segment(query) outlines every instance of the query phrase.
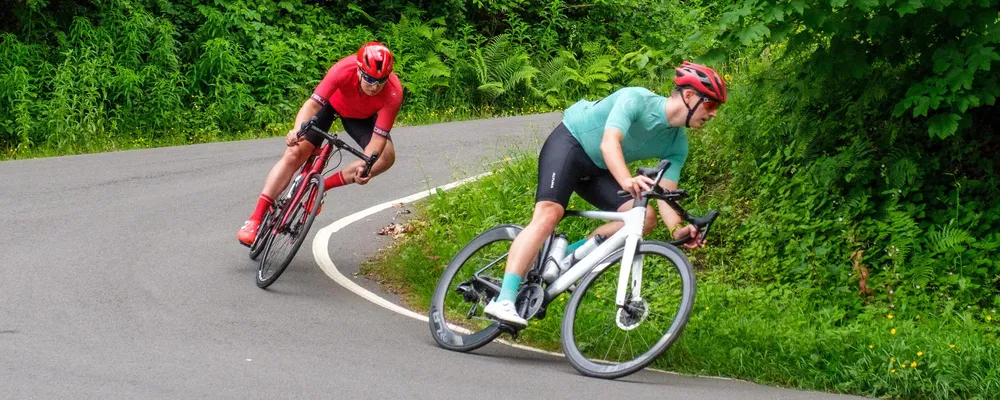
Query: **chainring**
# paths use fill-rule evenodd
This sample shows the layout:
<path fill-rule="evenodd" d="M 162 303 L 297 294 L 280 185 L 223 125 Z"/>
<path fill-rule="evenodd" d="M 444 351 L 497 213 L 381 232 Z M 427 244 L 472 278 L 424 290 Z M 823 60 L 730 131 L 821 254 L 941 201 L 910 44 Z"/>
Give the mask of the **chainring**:
<path fill-rule="evenodd" d="M 520 316 L 528 320 L 536 316 L 541 309 L 544 302 L 544 291 L 540 285 L 535 283 L 530 283 L 521 286 L 515 301 L 515 306 Z"/>

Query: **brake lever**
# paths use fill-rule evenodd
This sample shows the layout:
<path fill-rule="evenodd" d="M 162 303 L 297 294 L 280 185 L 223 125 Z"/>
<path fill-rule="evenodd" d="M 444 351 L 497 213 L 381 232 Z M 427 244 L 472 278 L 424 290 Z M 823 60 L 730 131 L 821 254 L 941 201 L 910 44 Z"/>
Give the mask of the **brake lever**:
<path fill-rule="evenodd" d="M 711 226 L 720 214 L 715 210 L 710 210 L 709 213 L 702 217 L 691 218 L 695 221 L 694 225 L 698 227 L 699 237 L 699 245 L 706 242 Z M 677 242 L 684 243 L 690 240 L 690 235 L 685 235 L 685 236 L 676 240 Z"/>
<path fill-rule="evenodd" d="M 362 172 L 361 177 L 366 179 L 369 175 L 370 171 L 374 164 L 377 160 L 379 156 L 378 152 L 373 152 L 371 156 L 366 161 L 366 165 Z"/>

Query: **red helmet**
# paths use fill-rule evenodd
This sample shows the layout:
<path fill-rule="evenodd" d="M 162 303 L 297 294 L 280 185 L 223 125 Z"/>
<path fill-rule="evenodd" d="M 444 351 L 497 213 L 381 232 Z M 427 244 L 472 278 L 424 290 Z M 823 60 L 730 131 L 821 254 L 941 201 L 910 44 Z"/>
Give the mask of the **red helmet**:
<path fill-rule="evenodd" d="M 690 86 L 700 93 L 722 103 L 726 103 L 727 93 L 726 83 L 714 69 L 701 65 L 684 61 L 681 66 L 675 69 L 676 73 L 674 79 L 675 84 L 679 86 Z"/>
<path fill-rule="evenodd" d="M 378 79 L 383 79 L 389 76 L 392 71 L 394 63 L 394 59 L 393 55 L 389 49 L 380 43 L 376 42 L 368 42 L 360 47 L 357 53 L 357 61 L 360 70 L 371 77 Z"/>

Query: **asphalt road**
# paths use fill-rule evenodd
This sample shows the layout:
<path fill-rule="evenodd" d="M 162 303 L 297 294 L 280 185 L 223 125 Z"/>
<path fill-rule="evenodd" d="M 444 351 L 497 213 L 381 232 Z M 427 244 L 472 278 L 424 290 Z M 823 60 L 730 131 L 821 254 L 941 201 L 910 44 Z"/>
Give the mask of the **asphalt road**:
<path fill-rule="evenodd" d="M 310 236 L 283 277 L 267 291 L 254 285 L 255 266 L 234 235 L 253 207 L 264 177 L 284 148 L 281 138 L 0 163 L 0 355 L 0 399 L 111 398 L 500 398 L 667 398 L 816 399 L 838 396 L 761 386 L 744 382 L 645 371 L 615 382 L 581 377 L 563 358 L 492 344 L 472 354 L 459 354 L 436 348 L 426 324 L 376 306 L 337 285 L 320 270 L 312 256 Z M 398 152 L 396 166 L 364 187 L 353 185 L 332 191 L 312 231 L 366 207 L 488 170 L 491 161 L 501 159 L 512 145 L 535 150 L 560 117 L 557 113 L 533 116 L 400 128 L 392 131 Z M 346 276 L 386 241 L 373 232 L 395 216 L 390 209 L 346 228 L 330 238 L 331 257 Z M 363 286 L 380 293 L 378 285 L 365 280 Z"/>

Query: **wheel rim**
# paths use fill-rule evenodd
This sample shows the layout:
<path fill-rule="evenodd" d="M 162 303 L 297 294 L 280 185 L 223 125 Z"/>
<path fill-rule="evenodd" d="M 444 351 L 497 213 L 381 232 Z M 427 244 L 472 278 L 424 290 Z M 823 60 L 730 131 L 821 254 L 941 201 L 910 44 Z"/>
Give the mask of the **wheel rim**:
<path fill-rule="evenodd" d="M 512 227 L 510 231 L 498 230 L 489 231 L 473 240 L 470 245 L 478 240 L 486 242 L 465 257 L 461 252 L 456 258 L 461 257 L 465 259 L 461 266 L 449 276 L 443 277 L 436 290 L 431 309 L 431 326 L 437 340 L 444 346 L 461 350 L 469 350 L 491 341 L 499 335 L 499 323 L 483 314 L 483 310 L 490 300 L 498 295 L 506 265 L 507 254 L 514 237 L 519 229 Z"/>
<path fill-rule="evenodd" d="M 314 217 L 307 205 L 318 201 L 320 194 L 320 182 L 315 181 L 319 178 L 310 179 L 309 186 L 301 199 L 295 204 L 289 205 L 291 214 L 285 218 L 285 224 L 273 227 L 258 270 L 257 279 L 259 286 L 264 287 L 267 282 L 275 280 L 278 275 L 282 273 L 291 261 L 306 235 Z M 280 223 L 280 216 L 274 223 Z"/>
<path fill-rule="evenodd" d="M 686 265 L 679 268 L 670 258 L 660 254 L 644 251 L 642 296 L 626 302 L 624 307 L 618 307 L 615 302 L 620 267 L 620 257 L 599 275 L 588 277 L 581 285 L 582 292 L 576 295 L 567 310 L 567 319 L 564 323 L 564 347 L 574 366 L 589 374 L 607 377 L 615 377 L 633 372 L 653 362 L 678 336 L 685 323 L 691 307 L 691 301 L 685 293 L 686 284 L 693 298 L 693 281 L 685 274 Z M 625 298 L 633 298 L 630 292 Z"/>

